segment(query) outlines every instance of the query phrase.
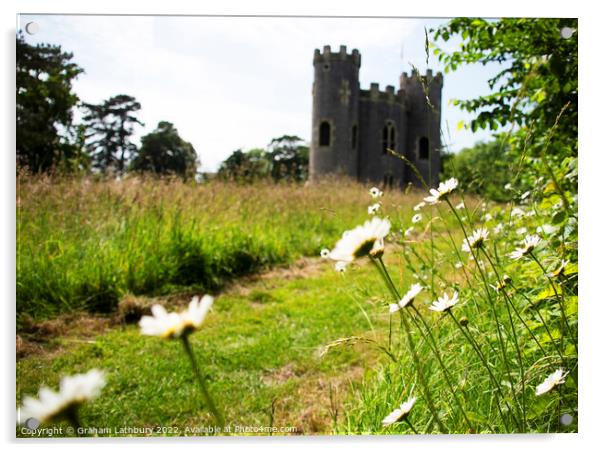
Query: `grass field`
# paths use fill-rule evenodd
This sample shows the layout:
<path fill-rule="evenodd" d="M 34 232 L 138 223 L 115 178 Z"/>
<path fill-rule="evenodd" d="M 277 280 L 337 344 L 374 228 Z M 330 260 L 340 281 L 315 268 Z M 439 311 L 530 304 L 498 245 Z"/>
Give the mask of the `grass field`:
<path fill-rule="evenodd" d="M 80 409 L 82 425 L 113 428 L 107 435 L 123 435 L 114 429 L 126 425 L 152 429 L 139 434 L 201 434 L 193 429 L 213 423 L 180 342 L 144 336 L 122 313 L 126 303 L 143 306 L 159 301 L 170 309 L 179 309 L 195 294 L 216 294 L 213 310 L 190 340 L 214 398 L 231 428 L 266 426 L 289 428 L 281 433 L 467 433 L 576 431 L 576 422 L 560 423 L 563 413 L 577 418 L 577 356 L 576 221 L 551 230 L 547 222 L 557 208 L 555 198 L 526 202 L 520 215 L 512 214 L 514 206 L 490 205 L 476 199 L 464 199 L 465 209 L 455 208 L 462 198 L 420 209 L 421 219 L 411 220 L 424 193 L 385 192 L 379 214 L 392 220 L 382 267 L 366 256 L 338 274 L 331 261 L 318 258 L 321 248 L 333 248 L 341 234 L 368 219 L 369 187 L 348 183 L 301 186 L 258 184 L 249 186 L 215 183 L 199 186 L 173 181 L 132 180 L 113 181 L 26 179 L 19 180 L 17 302 L 18 328 L 24 351 L 17 363 L 17 403 L 43 385 L 56 388 L 61 377 L 95 368 L 104 369 L 108 382 L 100 397 Z M 539 226 L 544 240 L 533 253 L 517 260 L 507 257 L 527 233 L 535 233 Z M 483 246 L 468 253 L 461 249 L 462 239 L 480 225 L 492 233 Z M 567 373 L 566 382 L 540 397 L 534 391 L 546 376 L 561 366 Z M 409 418 L 385 427 L 382 419 L 411 396 L 418 398 Z M 388 307 L 418 281 L 424 288 L 413 304 L 390 315 Z M 428 309 L 434 299 L 458 291 L 460 302 L 444 314 Z M 558 275 L 549 275 L 565 257 L 569 261 Z M 503 273 L 512 277 L 502 288 Z M 381 278 L 383 267 L 392 284 Z"/>

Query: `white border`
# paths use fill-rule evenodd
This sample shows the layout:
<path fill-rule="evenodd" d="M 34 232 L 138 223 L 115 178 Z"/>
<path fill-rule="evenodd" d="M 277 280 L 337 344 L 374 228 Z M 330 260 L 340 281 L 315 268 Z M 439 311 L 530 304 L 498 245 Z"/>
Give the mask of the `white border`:
<path fill-rule="evenodd" d="M 600 17 L 595 15 L 592 2 L 578 2 L 507 0 L 500 2 L 430 0 L 426 2 L 408 2 L 380 0 L 365 1 L 335 0 L 307 0 L 287 3 L 275 0 L 222 0 L 218 2 L 195 3 L 183 0 L 128 2 L 121 0 L 104 0 L 100 2 L 88 2 L 64 0 L 15 0 L 1 2 L 3 47 L 2 85 L 4 104 L 0 110 L 3 142 L 0 165 L 3 173 L 1 205 L 3 216 L 0 254 L 2 258 L 3 296 L 5 343 L 2 348 L 3 370 L 0 375 L 4 397 L 0 417 L 2 440 L 11 451 L 16 445 L 14 438 L 14 318 L 15 259 L 14 254 L 15 215 L 14 106 L 14 37 L 17 13 L 151 14 L 306 15 L 435 16 L 439 17 L 466 16 L 578 17 L 579 21 L 580 149 L 580 243 L 588 246 L 580 246 L 581 287 L 580 308 L 580 378 L 579 435 L 511 435 L 480 437 L 424 437 L 420 438 L 392 437 L 227 438 L 184 440 L 115 440 L 86 442 L 86 449 L 105 450 L 108 444 L 118 443 L 146 450 L 163 450 L 168 443 L 187 448 L 224 446 L 229 449 L 252 448 L 303 450 L 314 445 L 337 445 L 349 450 L 362 450 L 371 447 L 399 450 L 409 446 L 413 451 L 446 448 L 482 451 L 484 447 L 490 452 L 525 446 L 553 451 L 599 444 L 597 419 L 600 394 L 594 388 L 599 387 L 600 363 L 599 338 L 596 333 L 602 303 L 594 284 L 599 264 L 595 258 L 600 250 L 598 214 L 600 190 L 595 180 L 599 176 L 601 147 L 593 132 L 599 130 L 599 113 L 593 109 L 602 105 L 596 83 L 600 77 L 599 34 Z M 35 441 L 46 450 L 80 449 L 83 445 L 78 441 Z M 32 441 L 18 441 L 29 449 Z"/>

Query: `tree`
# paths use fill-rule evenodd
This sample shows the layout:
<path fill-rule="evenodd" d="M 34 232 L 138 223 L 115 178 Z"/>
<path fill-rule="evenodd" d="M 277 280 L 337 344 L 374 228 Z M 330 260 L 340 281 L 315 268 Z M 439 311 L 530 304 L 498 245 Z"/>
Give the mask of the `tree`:
<path fill-rule="evenodd" d="M 245 152 L 239 149 L 234 151 L 220 166 L 218 173 L 219 178 L 234 180 L 238 182 L 252 182 L 257 180 L 269 178 L 271 171 L 271 161 L 266 150 L 260 148 L 256 148 Z"/>
<path fill-rule="evenodd" d="M 537 137 L 548 137 L 547 132 L 554 128 L 554 142 L 551 147 L 543 140 L 534 143 L 533 149 L 546 149 L 551 153 L 576 156 L 578 86 L 577 81 L 577 19 L 556 19 L 508 18 L 492 21 L 475 18 L 454 19 L 434 30 L 434 38 L 448 41 L 454 37 L 461 38 L 459 50 L 446 52 L 438 48 L 434 51 L 444 64 L 446 71 L 455 70 L 462 64 L 506 63 L 497 75 L 488 81 L 490 88 L 496 92 L 470 100 L 457 100 L 456 104 L 467 111 L 479 113 L 471 124 L 473 131 L 479 128 L 488 128 L 495 130 L 499 127 L 514 123 L 529 126 L 533 135 Z M 562 111 L 562 121 L 557 120 Z"/>
<path fill-rule="evenodd" d="M 504 188 L 509 183 L 515 184 L 512 168 L 517 160 L 517 156 L 513 154 L 510 145 L 499 136 L 496 140 L 488 142 L 479 142 L 470 148 L 465 148 L 456 154 L 447 154 L 444 169 L 444 178 L 456 177 L 464 189 L 473 193 L 481 195 L 496 201 L 509 201 L 513 194 Z"/>
<path fill-rule="evenodd" d="M 268 147 L 272 164 L 272 169 L 271 173 L 274 180 L 301 181 L 307 180 L 309 160 L 309 149 L 303 140 L 297 136 L 283 135 L 283 136 L 272 139 Z"/>
<path fill-rule="evenodd" d="M 145 172 L 149 172 L 160 175 L 165 175 L 174 174 L 185 178 L 194 177 L 197 171 L 198 160 L 196 151 L 191 144 L 183 140 L 179 135 L 177 130 L 172 123 L 165 121 L 160 121 L 155 130 L 141 138 L 141 147 L 132 160 L 130 167 L 131 171 Z"/>
<path fill-rule="evenodd" d="M 135 113 L 140 110 L 141 106 L 134 97 L 121 94 L 110 98 L 102 103 L 97 105 L 85 103 L 83 106 L 87 113 L 83 117 L 88 129 L 86 146 L 91 154 L 93 166 L 102 172 L 115 171 L 121 175 L 124 171 L 128 160 L 137 150 L 136 145 L 130 142 L 130 138 L 134 131 L 134 125 L 145 125 L 135 117 Z"/>
<path fill-rule="evenodd" d="M 72 122 L 73 118 L 72 110 L 79 100 L 76 94 L 72 92 L 72 82 L 84 70 L 72 62 L 73 54 L 63 52 L 60 46 L 45 44 L 29 45 L 19 33 L 16 42 L 16 153 L 18 166 L 25 166 L 34 172 L 46 171 L 58 165 L 68 168 L 79 165 L 85 159 L 78 147 Z"/>

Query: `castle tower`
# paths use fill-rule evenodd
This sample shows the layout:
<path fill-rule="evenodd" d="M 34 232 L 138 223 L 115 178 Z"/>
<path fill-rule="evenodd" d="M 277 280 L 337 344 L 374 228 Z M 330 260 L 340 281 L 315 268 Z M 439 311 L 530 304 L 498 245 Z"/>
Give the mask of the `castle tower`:
<path fill-rule="evenodd" d="M 443 83 L 443 77 L 440 72 L 433 76 L 432 70 L 428 69 L 426 76 L 421 76 L 415 69 L 410 76 L 404 72 L 400 78 L 400 89 L 404 91 L 408 108 L 407 123 L 406 156 L 416 167 L 429 186 L 436 186 L 439 181 L 439 173 L 441 169 L 441 95 Z M 418 186 L 422 186 L 420 180 L 411 168 L 407 165 L 405 180 Z"/>
<path fill-rule="evenodd" d="M 359 125 L 359 70 L 361 63 L 361 56 L 356 48 L 349 55 L 345 46 L 341 46 L 339 52 L 332 52 L 330 46 L 325 46 L 322 53 L 316 48 L 313 61 L 314 69 L 312 127 L 309 168 L 310 178 L 314 179 L 327 174 L 343 174 L 354 178 L 358 177 Z"/>

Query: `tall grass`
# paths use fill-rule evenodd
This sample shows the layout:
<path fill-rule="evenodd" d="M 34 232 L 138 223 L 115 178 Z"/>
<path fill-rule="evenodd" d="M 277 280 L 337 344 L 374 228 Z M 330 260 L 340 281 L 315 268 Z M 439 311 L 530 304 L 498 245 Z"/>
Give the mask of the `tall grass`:
<path fill-rule="evenodd" d="M 123 180 L 98 180 L 91 178 L 32 177 L 21 174 L 18 181 L 17 218 L 17 313 L 19 321 L 23 315 L 43 318 L 74 310 L 105 312 L 113 310 L 124 293 L 157 295 L 189 288 L 201 291 L 215 291 L 233 278 L 276 264 L 286 263 L 301 256 L 317 256 L 321 248 L 335 240 L 342 230 L 366 216 L 366 207 L 356 201 L 366 196 L 367 187 L 346 181 L 307 186 L 260 183 L 241 185 L 213 182 L 201 185 L 173 180 L 130 178 Z M 391 201 L 403 206 L 415 201 L 417 197 L 390 192 Z"/>

